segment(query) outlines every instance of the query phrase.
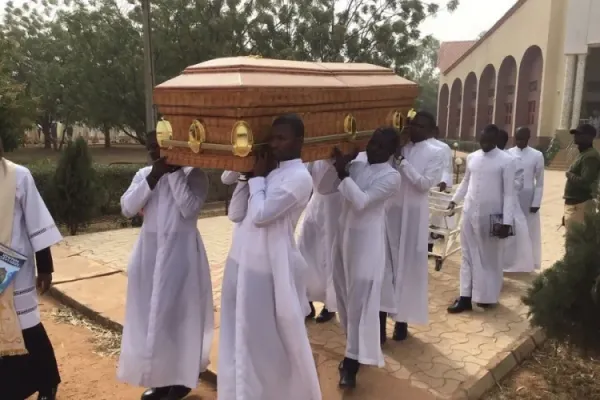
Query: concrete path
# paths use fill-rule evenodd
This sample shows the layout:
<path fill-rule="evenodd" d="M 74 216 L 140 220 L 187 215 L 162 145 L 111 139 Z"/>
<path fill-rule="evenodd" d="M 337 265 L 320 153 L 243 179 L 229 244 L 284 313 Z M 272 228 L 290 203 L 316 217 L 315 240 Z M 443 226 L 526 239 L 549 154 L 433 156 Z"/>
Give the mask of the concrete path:
<path fill-rule="evenodd" d="M 320 325 L 309 322 L 307 326 L 320 376 L 325 399 L 390 399 L 390 393 L 402 393 L 402 398 L 414 400 L 436 398 L 477 398 L 492 386 L 543 341 L 542 333 L 530 329 L 527 317 L 527 309 L 520 300 L 532 278 L 530 274 L 513 274 L 506 277 L 500 305 L 496 309 L 455 316 L 446 314 L 446 308 L 457 295 L 460 255 L 456 255 L 445 262 L 443 269 L 436 273 L 431 262 L 429 291 L 430 295 L 430 323 L 426 326 L 409 326 L 410 338 L 401 344 L 390 341 L 384 346 L 386 365 L 383 369 L 367 368 L 360 371 L 359 386 L 351 395 L 337 390 L 337 366 L 344 353 L 345 339 L 337 322 Z M 125 229 L 66 238 L 55 250 L 55 293 L 65 301 L 95 314 L 101 321 L 118 329 L 123 323 L 127 279 L 125 266 L 140 229 Z M 543 269 L 551 266 L 563 253 L 563 230 L 558 230 L 562 214 L 562 192 L 564 185 L 564 172 L 547 171 L 544 198 L 541 210 L 543 235 Z M 230 245 L 232 225 L 226 217 L 199 219 L 198 226 L 202 234 L 210 261 L 216 314 L 218 324 L 223 267 Z M 215 343 L 213 347 L 211 369 L 216 370 L 218 359 Z M 387 330 L 391 334 L 393 327 L 391 322 Z"/>

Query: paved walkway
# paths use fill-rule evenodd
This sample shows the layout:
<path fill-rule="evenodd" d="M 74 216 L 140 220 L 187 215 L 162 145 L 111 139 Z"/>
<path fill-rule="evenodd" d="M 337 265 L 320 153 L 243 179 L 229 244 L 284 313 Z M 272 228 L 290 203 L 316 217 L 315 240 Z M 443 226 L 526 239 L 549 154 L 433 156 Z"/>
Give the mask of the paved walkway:
<path fill-rule="evenodd" d="M 439 273 L 430 268 L 430 324 L 426 326 L 409 326 L 410 338 L 401 344 L 389 340 L 384 347 L 386 365 L 384 369 L 366 368 L 360 372 L 359 387 L 350 395 L 337 391 L 337 364 L 344 354 L 345 340 L 338 323 L 319 324 L 309 323 L 308 330 L 319 371 L 325 399 L 388 399 L 391 393 L 398 391 L 407 399 L 449 398 L 464 395 L 470 386 L 491 376 L 488 370 L 530 332 L 527 317 L 527 309 L 519 300 L 533 276 L 526 274 L 513 274 L 506 277 L 500 305 L 494 310 L 449 316 L 445 310 L 458 293 L 459 254 L 445 261 L 443 268 Z M 67 238 L 56 250 L 56 287 L 64 294 L 95 311 L 101 316 L 122 325 L 124 310 L 127 260 L 140 229 L 125 229 Z M 558 231 L 562 214 L 562 190 L 564 186 L 564 172 L 547 171 L 544 198 L 541 210 L 543 235 L 543 267 L 547 268 L 563 254 L 563 231 Z M 218 320 L 223 269 L 230 243 L 232 225 L 225 216 L 199 220 L 198 225 L 203 237 L 210 261 L 216 313 Z M 213 350 L 213 369 L 218 361 L 217 352 Z M 388 331 L 391 335 L 393 327 L 391 322 Z"/>

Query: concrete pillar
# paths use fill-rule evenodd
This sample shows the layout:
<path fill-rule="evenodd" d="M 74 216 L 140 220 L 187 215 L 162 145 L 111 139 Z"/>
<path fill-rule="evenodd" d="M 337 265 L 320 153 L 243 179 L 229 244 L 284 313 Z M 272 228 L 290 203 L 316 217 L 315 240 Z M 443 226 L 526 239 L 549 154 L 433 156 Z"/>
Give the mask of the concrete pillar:
<path fill-rule="evenodd" d="M 577 65 L 576 69 L 574 90 L 573 99 L 573 107 L 571 119 L 571 128 L 575 128 L 579 123 L 581 112 L 583 93 L 585 81 L 585 74 L 587 54 L 581 54 L 577 56 Z"/>
<path fill-rule="evenodd" d="M 567 55 L 565 61 L 565 68 L 564 81 L 562 95 L 561 115 L 559 129 L 564 130 L 568 129 L 570 125 L 573 99 L 573 93 L 575 76 L 575 72 L 577 56 L 575 55 Z"/>

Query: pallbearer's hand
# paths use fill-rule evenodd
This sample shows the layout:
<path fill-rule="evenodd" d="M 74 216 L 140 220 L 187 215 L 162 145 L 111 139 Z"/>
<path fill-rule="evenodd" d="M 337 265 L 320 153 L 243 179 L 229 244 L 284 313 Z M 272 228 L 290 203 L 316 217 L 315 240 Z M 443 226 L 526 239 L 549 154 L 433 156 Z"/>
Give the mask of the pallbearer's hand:
<path fill-rule="evenodd" d="M 166 161 L 166 157 L 161 157 L 153 162 L 152 164 L 152 168 L 151 173 L 152 177 L 158 180 L 164 175 L 170 172 L 171 166 L 168 165 Z"/>
<path fill-rule="evenodd" d="M 42 273 L 43 274 L 38 274 L 36 281 L 36 286 L 39 293 L 43 295 L 44 294 L 48 291 L 51 286 L 52 282 L 52 274 Z"/>
<path fill-rule="evenodd" d="M 445 182 L 440 182 L 438 186 L 438 187 L 440 191 L 440 192 L 444 192 L 447 188 L 447 186 Z"/>
<path fill-rule="evenodd" d="M 501 225 L 498 232 L 498 237 L 502 239 L 508 238 L 511 225 Z"/>

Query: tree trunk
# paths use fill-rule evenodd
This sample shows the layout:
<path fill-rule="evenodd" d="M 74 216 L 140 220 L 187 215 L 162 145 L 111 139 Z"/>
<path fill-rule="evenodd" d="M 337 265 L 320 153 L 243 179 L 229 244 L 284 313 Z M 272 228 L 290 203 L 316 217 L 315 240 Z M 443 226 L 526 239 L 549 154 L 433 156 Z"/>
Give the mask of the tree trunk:
<path fill-rule="evenodd" d="M 42 130 L 42 132 L 44 136 L 44 148 L 47 149 L 51 149 L 52 145 L 51 132 L 51 120 L 49 116 L 45 116 L 41 122 Z"/>
<path fill-rule="evenodd" d="M 110 129 L 108 128 L 104 128 L 103 132 L 104 134 L 104 147 L 107 148 L 111 148 L 111 144 Z"/>
<path fill-rule="evenodd" d="M 60 143 L 58 147 L 58 151 L 61 151 L 64 145 L 66 134 L 67 136 L 67 130 L 69 125 L 67 124 L 65 124 L 65 129 L 64 127 L 63 133 L 61 138 Z"/>

